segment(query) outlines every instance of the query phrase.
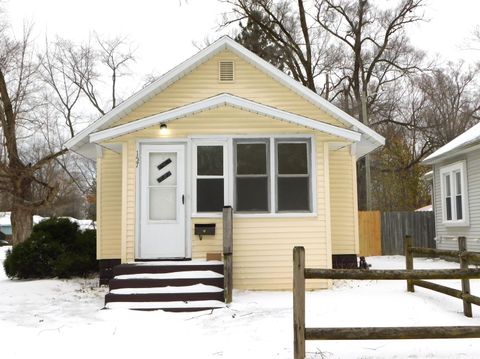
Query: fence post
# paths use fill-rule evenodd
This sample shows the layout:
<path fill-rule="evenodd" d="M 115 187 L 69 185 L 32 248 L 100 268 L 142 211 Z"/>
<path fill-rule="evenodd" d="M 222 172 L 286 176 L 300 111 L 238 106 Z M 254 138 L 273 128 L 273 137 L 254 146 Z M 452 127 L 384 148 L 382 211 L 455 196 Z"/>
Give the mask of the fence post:
<path fill-rule="evenodd" d="M 470 294 L 470 282 L 468 278 L 461 280 L 462 286 L 462 297 L 463 303 L 464 315 L 468 317 L 472 317 L 472 308 L 471 303 L 466 300 L 464 296 Z M 458 237 L 459 256 L 460 264 L 460 269 L 468 269 L 468 259 L 464 255 L 464 253 L 467 249 L 466 237 Z"/>
<path fill-rule="evenodd" d="M 413 243 L 412 237 L 410 235 L 406 235 L 405 238 L 404 248 L 405 252 L 406 264 L 406 270 L 413 270 L 413 254 L 411 250 Z M 413 280 L 407 280 L 407 291 L 410 292 L 414 292 L 414 287 Z"/>
<path fill-rule="evenodd" d="M 304 247 L 294 247 L 293 254 L 293 313 L 294 335 L 294 359 L 305 359 L 305 252 Z"/>
<path fill-rule="evenodd" d="M 231 206 L 225 206 L 223 209 L 223 247 L 224 269 L 224 293 L 225 303 L 232 303 L 233 279 L 233 215 L 233 211 Z"/>

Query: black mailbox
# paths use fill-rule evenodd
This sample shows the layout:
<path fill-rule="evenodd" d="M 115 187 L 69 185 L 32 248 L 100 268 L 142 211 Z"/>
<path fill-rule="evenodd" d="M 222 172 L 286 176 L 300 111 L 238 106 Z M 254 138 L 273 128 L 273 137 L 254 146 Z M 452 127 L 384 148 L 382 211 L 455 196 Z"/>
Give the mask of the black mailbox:
<path fill-rule="evenodd" d="M 194 233 L 195 235 L 199 235 L 200 236 L 200 240 L 204 235 L 215 235 L 215 231 L 216 225 L 215 223 L 207 223 L 203 224 L 195 224 Z"/>

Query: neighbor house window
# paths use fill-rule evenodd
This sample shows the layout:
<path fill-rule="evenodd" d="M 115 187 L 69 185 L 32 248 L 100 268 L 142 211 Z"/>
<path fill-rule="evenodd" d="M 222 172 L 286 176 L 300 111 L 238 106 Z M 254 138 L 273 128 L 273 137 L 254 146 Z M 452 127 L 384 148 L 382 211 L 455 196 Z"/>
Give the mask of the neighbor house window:
<path fill-rule="evenodd" d="M 206 143 L 195 145 L 195 154 L 194 159 L 196 162 L 194 167 L 195 173 L 196 197 L 196 212 L 221 212 L 224 205 L 225 191 L 225 148 L 225 144 L 219 143 Z"/>
<path fill-rule="evenodd" d="M 300 211 L 309 212 L 311 209 L 311 182 L 310 155 L 309 142 L 304 140 L 277 140 L 276 145 L 276 180 L 277 212 L 289 212 Z"/>
<path fill-rule="evenodd" d="M 253 140 L 238 140 L 234 142 L 235 150 L 235 200 L 237 212 L 269 212 L 270 208 L 269 183 L 269 140 L 257 139 Z"/>
<path fill-rule="evenodd" d="M 440 173 L 443 220 L 444 223 L 452 225 L 468 225 L 467 199 L 466 172 L 465 162 L 461 161 L 441 168 Z"/>

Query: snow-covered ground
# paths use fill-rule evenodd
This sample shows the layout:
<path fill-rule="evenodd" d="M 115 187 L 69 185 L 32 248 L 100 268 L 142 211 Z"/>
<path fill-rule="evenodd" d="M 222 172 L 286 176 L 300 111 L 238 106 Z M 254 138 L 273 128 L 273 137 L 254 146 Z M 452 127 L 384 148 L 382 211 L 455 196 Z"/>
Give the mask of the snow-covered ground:
<path fill-rule="evenodd" d="M 0 274 L 0 358 L 103 358 L 154 358 L 292 358 L 292 300 L 290 292 L 258 292 L 234 291 L 234 304 L 224 309 L 194 313 L 139 312 L 119 309 L 101 310 L 106 289 L 97 287 L 95 279 L 12 281 L 6 278 L 2 267 Z M 463 317 L 461 300 L 419 288 L 413 293 L 407 293 L 405 281 L 337 281 L 331 290 L 307 292 L 307 327 L 322 326 L 377 326 L 480 325 L 480 310 L 474 306 L 474 319 Z M 480 339 L 452 339 L 447 340 L 351 341 L 307 341 L 308 358 L 480 358 Z M 367 258 L 373 269 L 403 268 L 404 258 L 400 256 Z M 456 264 L 437 260 L 415 259 L 415 268 L 458 268 Z M 480 295 L 480 281 L 476 280 L 472 282 L 472 293 Z M 450 281 L 449 285 L 459 288 L 459 281 Z M 3 258 L 6 248 L 0 249 L 0 263 Z"/>

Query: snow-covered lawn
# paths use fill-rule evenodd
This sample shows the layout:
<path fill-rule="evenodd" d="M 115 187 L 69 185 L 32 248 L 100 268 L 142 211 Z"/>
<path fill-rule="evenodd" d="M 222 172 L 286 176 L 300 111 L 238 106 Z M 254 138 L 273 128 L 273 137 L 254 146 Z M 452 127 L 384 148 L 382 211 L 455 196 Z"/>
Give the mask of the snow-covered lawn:
<path fill-rule="evenodd" d="M 56 280 L 12 281 L 6 278 L 2 266 L 0 273 L 0 358 L 103 358 L 224 358 L 292 358 L 292 300 L 290 292 L 257 292 L 235 291 L 233 304 L 228 308 L 209 312 L 188 313 L 142 312 L 123 310 L 101 310 L 106 289 L 96 287 L 96 280 Z M 474 306 L 474 319 L 465 318 L 462 313 L 462 304 L 460 300 L 416 287 L 416 293 L 407 293 L 405 281 L 337 281 L 332 289 L 307 293 L 307 327 L 322 326 L 377 326 L 480 325 L 480 310 Z M 353 341 L 307 341 L 308 358 L 480 358 L 480 339 L 454 339 L 449 340 Z M 367 258 L 373 269 L 404 268 L 404 258 L 400 256 Z M 456 264 L 437 260 L 415 259 L 415 268 L 458 268 Z M 480 295 L 480 281 L 476 280 L 472 282 L 472 293 Z M 4 259 L 5 248 L 0 249 L 0 262 Z M 459 288 L 459 281 L 450 281 L 449 285 Z"/>

